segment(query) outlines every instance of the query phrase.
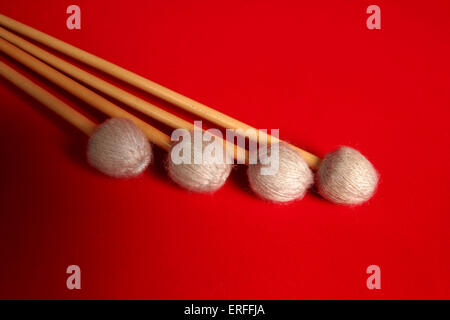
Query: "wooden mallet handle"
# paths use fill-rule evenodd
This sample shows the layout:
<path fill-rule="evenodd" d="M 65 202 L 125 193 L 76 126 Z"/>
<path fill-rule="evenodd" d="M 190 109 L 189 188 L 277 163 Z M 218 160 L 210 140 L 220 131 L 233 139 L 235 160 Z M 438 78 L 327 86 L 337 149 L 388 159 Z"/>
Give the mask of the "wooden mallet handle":
<path fill-rule="evenodd" d="M 96 124 L 91 120 L 71 107 L 67 104 L 56 97 L 21 74 L 4 63 L 0 61 L 0 75 L 31 96 L 80 130 L 89 136 L 92 134 L 96 127 Z"/>

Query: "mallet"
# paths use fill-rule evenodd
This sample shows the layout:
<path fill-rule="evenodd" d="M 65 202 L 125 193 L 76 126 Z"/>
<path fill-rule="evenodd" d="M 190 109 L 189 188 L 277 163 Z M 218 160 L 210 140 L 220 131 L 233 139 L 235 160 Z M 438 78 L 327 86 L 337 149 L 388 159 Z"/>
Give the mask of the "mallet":
<path fill-rule="evenodd" d="M 150 163 L 152 154 L 151 146 L 142 131 L 130 120 L 123 118 L 113 118 L 106 121 L 102 124 L 98 126 L 91 120 L 24 76 L 19 73 L 4 63 L 0 61 L 0 75 L 18 87 L 90 137 L 87 148 L 87 158 L 89 163 L 103 173 L 113 177 L 123 178 L 136 176 L 142 172 Z"/>

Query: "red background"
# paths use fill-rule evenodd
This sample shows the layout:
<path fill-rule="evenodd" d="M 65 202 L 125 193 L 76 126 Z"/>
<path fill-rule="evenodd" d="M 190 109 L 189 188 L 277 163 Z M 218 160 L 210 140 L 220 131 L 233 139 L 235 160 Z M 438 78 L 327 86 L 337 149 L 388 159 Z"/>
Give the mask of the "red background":
<path fill-rule="evenodd" d="M 302 200 L 285 206 L 262 201 L 250 193 L 243 166 L 234 171 L 227 184 L 214 195 L 199 195 L 182 190 L 168 179 L 161 163 L 165 154 L 158 150 L 154 166 L 137 179 L 117 180 L 101 175 L 87 165 L 83 156 L 87 138 L 4 80 L 0 78 L 0 141 L 2 148 L 0 167 L 0 298 L 248 299 L 346 299 L 449 298 L 450 153 L 449 148 L 450 93 L 450 5 L 448 1 L 242 1 L 56 1 L 0 0 L 0 12 L 64 40 L 260 128 L 279 128 L 281 137 L 321 156 L 341 145 L 352 145 L 368 157 L 382 175 L 378 191 L 372 200 L 358 208 L 332 204 L 311 193 Z M 2 55 L 0 58 L 99 121 L 105 118 Z M 66 28 L 66 7 L 77 3 L 82 9 L 82 30 L 71 31 Z M 66 289 L 66 268 L 73 263 L 82 269 L 82 289 L 70 291 Z M 367 30 L 365 9 L 373 3 L 381 7 L 382 30 Z M 366 268 L 373 263 L 381 267 L 381 290 L 366 289 Z M 177 110 L 133 89 L 136 93 L 171 110 Z"/>

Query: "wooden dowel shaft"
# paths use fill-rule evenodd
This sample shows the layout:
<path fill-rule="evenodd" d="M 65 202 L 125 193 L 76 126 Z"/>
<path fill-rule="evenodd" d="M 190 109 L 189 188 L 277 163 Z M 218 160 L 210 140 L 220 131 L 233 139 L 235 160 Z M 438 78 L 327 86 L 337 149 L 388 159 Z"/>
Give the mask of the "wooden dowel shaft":
<path fill-rule="evenodd" d="M 92 134 L 96 127 L 96 124 L 91 120 L 71 107 L 67 104 L 56 97 L 21 74 L 2 62 L 0 62 L 0 75 L 41 103 L 57 114 L 80 130 L 89 136 Z"/>
<path fill-rule="evenodd" d="M 116 78 L 173 104 L 183 109 L 220 126 L 224 128 L 249 130 L 254 128 L 238 120 L 224 114 L 207 106 L 182 95 L 123 68 L 69 44 L 10 18 L 0 14 L 0 25 L 32 39 L 51 48 L 88 65 L 104 72 Z M 317 170 L 320 165 L 321 159 L 311 153 L 297 147 L 293 146 L 303 157 L 308 164 L 313 170 Z M 268 141 L 278 141 L 278 139 L 262 132 L 261 137 L 265 136 Z"/>
<path fill-rule="evenodd" d="M 168 151 L 171 145 L 170 137 L 131 114 L 122 109 L 106 99 L 52 68 L 20 49 L 11 44 L 2 38 L 0 38 L 0 50 L 11 57 L 47 79 L 78 98 L 111 117 L 124 118 L 128 118 L 141 128 L 151 142 Z"/>
<path fill-rule="evenodd" d="M 193 130 L 195 125 L 137 97 L 124 90 L 113 85 L 75 66 L 44 50 L 14 34 L 0 27 L 0 37 L 4 39 L 39 59 L 77 80 L 82 82 L 95 89 L 151 117 L 156 120 L 165 124 L 175 129 L 182 128 L 189 130 Z M 238 150 L 238 147 L 224 140 L 224 143 L 228 144 L 228 150 L 234 150 L 234 157 L 242 162 L 248 160 L 248 153 L 244 150 Z"/>

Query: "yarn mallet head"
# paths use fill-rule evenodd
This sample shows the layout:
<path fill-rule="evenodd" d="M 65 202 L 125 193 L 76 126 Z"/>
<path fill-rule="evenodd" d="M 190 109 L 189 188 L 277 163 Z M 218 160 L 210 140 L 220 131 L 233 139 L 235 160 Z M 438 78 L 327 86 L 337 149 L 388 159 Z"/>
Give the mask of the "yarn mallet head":
<path fill-rule="evenodd" d="M 133 177 L 138 175 L 146 169 L 150 163 L 152 158 L 152 148 L 145 135 L 131 120 L 123 118 L 112 118 L 97 127 L 90 138 L 88 143 L 87 152 L 87 157 L 89 164 L 103 173 L 112 177 L 123 178 Z"/>
<path fill-rule="evenodd" d="M 370 199 L 375 192 L 378 184 L 379 177 L 377 172 L 369 160 L 358 151 L 352 148 L 343 146 L 334 151 L 327 154 L 324 158 L 316 174 L 317 190 L 324 198 L 335 203 L 353 205 L 360 204 Z"/>
<path fill-rule="evenodd" d="M 275 202 L 287 202 L 303 198 L 308 189 L 313 183 L 313 173 L 301 155 L 289 145 L 285 143 L 280 143 L 275 146 L 265 147 L 259 150 L 260 159 L 257 164 L 250 164 L 248 167 L 248 175 L 250 187 L 260 197 L 267 200 Z M 263 168 L 268 169 L 268 164 L 261 160 L 261 156 L 266 158 L 270 150 L 278 150 L 278 168 L 272 172 L 263 172 Z"/>
<path fill-rule="evenodd" d="M 232 167 L 231 162 L 227 153 L 223 148 L 223 144 L 219 143 L 218 148 L 221 148 L 223 151 L 221 155 L 211 155 L 218 157 L 215 159 L 206 159 L 205 149 L 212 143 L 218 143 L 218 139 L 212 142 L 203 140 L 203 136 L 207 133 L 201 132 L 202 136 L 198 142 L 194 140 L 194 133 L 184 137 L 181 141 L 174 143 L 168 154 L 167 163 L 166 165 L 169 177 L 178 185 L 188 190 L 196 192 L 205 193 L 215 192 L 224 185 L 231 171 Z M 186 162 L 175 161 L 175 158 L 185 152 L 187 153 Z M 196 155 L 202 157 L 198 164 L 195 159 Z M 186 147 L 181 151 L 182 146 Z"/>

